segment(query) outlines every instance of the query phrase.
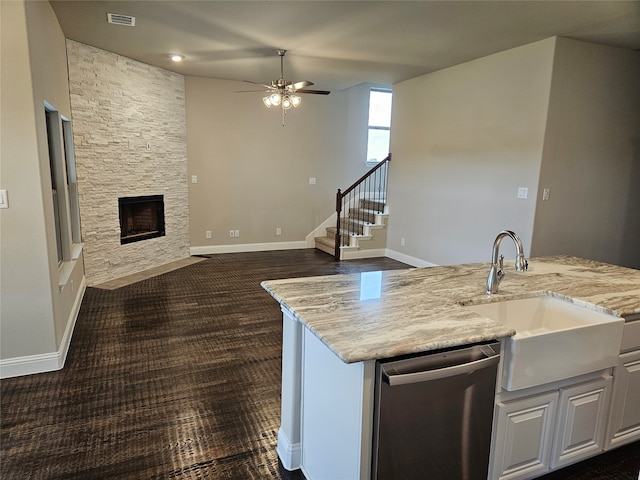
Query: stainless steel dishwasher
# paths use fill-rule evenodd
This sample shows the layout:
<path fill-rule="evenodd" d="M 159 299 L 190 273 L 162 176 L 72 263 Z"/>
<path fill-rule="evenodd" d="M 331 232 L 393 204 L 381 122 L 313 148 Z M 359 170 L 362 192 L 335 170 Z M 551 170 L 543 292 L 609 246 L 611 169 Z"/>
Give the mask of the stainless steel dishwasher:
<path fill-rule="evenodd" d="M 500 342 L 495 342 L 407 358 L 376 362 L 376 375 L 373 456 L 373 480 L 403 479 L 438 480 L 487 480 L 497 369 L 499 361 Z"/>

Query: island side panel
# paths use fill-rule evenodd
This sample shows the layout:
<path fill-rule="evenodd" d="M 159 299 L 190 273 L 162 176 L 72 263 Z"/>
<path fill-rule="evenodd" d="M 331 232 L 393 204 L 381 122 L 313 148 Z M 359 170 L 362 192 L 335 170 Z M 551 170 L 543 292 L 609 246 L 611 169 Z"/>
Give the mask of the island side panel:
<path fill-rule="evenodd" d="M 301 440 L 301 390 L 302 368 L 302 344 L 303 326 L 296 320 L 288 309 L 282 306 L 283 318 L 282 376 L 281 399 L 281 424 L 278 433 L 277 453 L 284 467 L 288 470 L 295 470 L 300 468 L 302 451 Z"/>
<path fill-rule="evenodd" d="M 345 480 L 369 480 L 371 473 L 371 455 L 375 365 L 374 360 L 349 364 L 343 362 L 308 329 L 304 327 L 303 351 L 302 400 L 303 404 L 302 419 L 302 470 L 308 480 L 340 479 Z"/>

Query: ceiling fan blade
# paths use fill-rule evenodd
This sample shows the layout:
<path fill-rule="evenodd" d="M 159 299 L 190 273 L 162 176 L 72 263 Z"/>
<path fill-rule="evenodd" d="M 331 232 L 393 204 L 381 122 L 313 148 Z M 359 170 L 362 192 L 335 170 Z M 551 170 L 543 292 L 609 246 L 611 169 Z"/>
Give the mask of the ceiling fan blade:
<path fill-rule="evenodd" d="M 245 90 L 235 91 L 235 93 L 244 93 L 259 92 L 265 93 L 269 92 L 263 89 L 259 89 L 261 90 Z"/>
<path fill-rule="evenodd" d="M 291 85 L 292 89 L 297 91 L 298 90 L 308 86 L 314 85 L 314 83 L 310 81 L 305 81 L 307 80 L 303 81 L 297 82 Z"/>
<path fill-rule="evenodd" d="M 295 91 L 297 92 L 295 93 L 315 94 L 324 95 L 329 95 L 330 93 L 330 91 L 322 90 L 315 90 L 303 89 L 299 89 Z"/>
<path fill-rule="evenodd" d="M 275 88 L 271 85 L 268 85 L 260 83 L 247 80 L 243 80 L 243 82 L 248 83 L 254 84 L 255 85 L 259 85 L 269 89 Z"/>

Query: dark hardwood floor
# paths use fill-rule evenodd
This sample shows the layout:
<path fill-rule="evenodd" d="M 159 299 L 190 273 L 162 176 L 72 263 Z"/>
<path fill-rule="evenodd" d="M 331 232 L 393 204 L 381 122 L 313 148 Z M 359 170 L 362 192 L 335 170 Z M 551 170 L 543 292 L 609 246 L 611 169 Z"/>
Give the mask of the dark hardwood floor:
<path fill-rule="evenodd" d="M 1 447 L 0 475 L 1 479 L 155 479 L 178 478 L 240 479 L 302 479 L 300 472 L 289 473 L 280 466 L 275 449 L 280 412 L 281 312 L 278 304 L 260 286 L 261 280 L 399 268 L 407 266 L 387 258 L 335 263 L 332 257 L 312 249 L 289 251 L 217 255 L 205 261 L 115 290 L 87 289 L 64 370 L 3 380 L 1 384 Z"/>
<path fill-rule="evenodd" d="M 64 370 L 0 381 L 0 479 L 263 479 L 304 480 L 300 472 L 286 472 L 279 463 L 275 449 L 280 410 L 281 317 L 279 306 L 260 286 L 261 280 L 401 268 L 406 265 L 384 258 L 335 263 L 330 256 L 314 250 L 285 251 L 218 255 L 193 265 L 115 290 L 88 288 L 78 319 Z M 601 471 L 603 476 L 581 476 L 579 468 L 566 479 L 636 479 L 640 449 L 637 443 L 586 468 Z"/>

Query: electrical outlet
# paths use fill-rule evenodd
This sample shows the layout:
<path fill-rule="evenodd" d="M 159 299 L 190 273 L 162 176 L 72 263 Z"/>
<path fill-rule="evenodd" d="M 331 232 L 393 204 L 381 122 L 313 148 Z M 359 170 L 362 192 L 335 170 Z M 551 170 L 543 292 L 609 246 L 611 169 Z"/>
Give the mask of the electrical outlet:
<path fill-rule="evenodd" d="M 550 190 L 549 188 L 545 188 L 544 190 L 543 188 L 543 198 L 542 196 L 543 201 L 545 201 L 549 200 L 550 196 Z"/>
<path fill-rule="evenodd" d="M 309 184 L 311 185 L 315 185 L 316 183 L 316 177 L 309 177 Z"/>
<path fill-rule="evenodd" d="M 229 235 L 229 237 L 234 238 L 235 236 L 235 232 L 234 230 L 230 230 Z"/>
<path fill-rule="evenodd" d="M 403 238 L 400 239 L 400 244 L 401 246 L 405 246 L 405 239 Z"/>
<path fill-rule="evenodd" d="M 198 179 L 197 175 L 192 175 L 191 178 L 191 182 L 192 184 L 196 184 L 198 183 Z"/>
<path fill-rule="evenodd" d="M 211 239 L 212 237 L 212 233 L 211 231 L 207 231 L 205 232 L 205 236 L 207 239 Z"/>
<path fill-rule="evenodd" d="M 240 235 L 240 231 L 238 230 L 234 230 L 234 235 L 235 237 L 239 237 Z"/>
<path fill-rule="evenodd" d="M 282 234 L 282 229 L 281 227 L 277 227 L 276 230 L 276 236 L 281 236 Z"/>

